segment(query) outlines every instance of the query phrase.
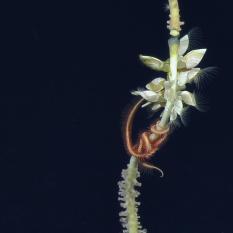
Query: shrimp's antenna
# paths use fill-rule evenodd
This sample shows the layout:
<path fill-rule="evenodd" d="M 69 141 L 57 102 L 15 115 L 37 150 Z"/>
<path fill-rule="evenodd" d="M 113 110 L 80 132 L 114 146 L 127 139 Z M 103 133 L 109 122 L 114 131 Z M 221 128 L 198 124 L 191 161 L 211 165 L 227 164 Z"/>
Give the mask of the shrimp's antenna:
<path fill-rule="evenodd" d="M 147 162 L 141 162 L 141 165 L 146 168 L 149 169 L 154 169 L 158 171 L 161 175 L 160 176 L 161 178 L 164 177 L 164 173 L 163 170 L 158 167 L 151 164 Z"/>
<path fill-rule="evenodd" d="M 129 154 L 131 155 L 135 154 L 134 147 L 132 140 L 132 126 L 135 115 L 135 114 L 143 102 L 145 100 L 141 98 L 140 100 L 136 102 L 136 103 L 131 109 L 129 112 L 127 117 L 126 118 L 125 124 L 123 130 L 123 134 L 125 145 L 126 148 Z"/>

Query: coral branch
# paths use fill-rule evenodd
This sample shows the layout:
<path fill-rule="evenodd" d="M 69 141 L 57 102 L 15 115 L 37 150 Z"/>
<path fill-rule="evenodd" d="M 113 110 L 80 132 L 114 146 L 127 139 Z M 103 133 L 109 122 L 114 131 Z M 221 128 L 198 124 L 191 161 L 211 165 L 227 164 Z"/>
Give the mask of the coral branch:
<path fill-rule="evenodd" d="M 146 233 L 146 230 L 142 228 L 139 221 L 138 208 L 140 203 L 135 200 L 140 194 L 135 188 L 142 185 L 136 180 L 139 176 L 138 165 L 141 165 L 149 169 L 155 169 L 163 175 L 163 171 L 147 161 L 160 149 L 161 145 L 165 142 L 169 135 L 171 126 L 176 121 L 179 116 L 182 119 L 186 107 L 190 106 L 198 108 L 197 102 L 194 94 L 186 90 L 188 84 L 196 81 L 201 73 L 200 68 L 196 67 L 202 59 L 207 49 L 201 49 L 193 50 L 187 53 L 189 45 L 189 35 L 179 38 L 181 27 L 184 23 L 180 21 L 179 6 L 177 0 L 169 0 L 170 20 L 167 22 L 171 37 L 168 41 L 169 49 L 169 58 L 164 61 L 154 57 L 141 55 L 140 58 L 143 64 L 155 71 L 162 71 L 166 73 L 167 79 L 160 77 L 154 79 L 149 83 L 145 85 L 145 89 L 140 89 L 130 92 L 134 95 L 141 97 L 131 108 L 127 115 L 123 129 L 125 147 L 128 153 L 131 157 L 127 169 L 122 171 L 122 180 L 118 183 L 119 187 L 119 200 L 124 211 L 120 212 L 120 220 L 124 229 L 122 233 Z M 132 129 L 134 118 L 140 107 L 150 107 L 152 111 L 156 112 L 163 108 L 160 118 L 155 120 L 147 129 L 140 133 L 135 144 L 132 139 Z"/>
<path fill-rule="evenodd" d="M 168 40 L 170 56 L 170 71 L 168 74 L 168 78 L 171 82 L 171 86 L 170 95 L 167 101 L 160 123 L 160 127 L 163 128 L 165 127 L 169 120 L 172 108 L 174 105 L 175 98 L 176 96 L 177 76 L 178 55 L 179 47 L 179 40 L 177 37 L 173 37 Z"/>
<path fill-rule="evenodd" d="M 121 196 L 117 199 L 119 200 L 124 211 L 123 211 L 119 213 L 120 219 L 121 224 L 122 222 L 123 229 L 124 227 L 123 233 L 145 233 L 147 232 L 144 228 L 143 230 L 141 225 L 140 225 L 138 213 L 138 206 L 141 204 L 135 200 L 139 195 L 141 193 L 134 188 L 142 186 L 140 185 L 142 184 L 138 182 L 137 179 L 140 175 L 139 171 L 138 170 L 138 163 L 136 158 L 132 156 L 129 163 L 127 169 L 122 170 L 122 176 L 123 180 L 118 183 L 119 187 L 119 196 Z"/>

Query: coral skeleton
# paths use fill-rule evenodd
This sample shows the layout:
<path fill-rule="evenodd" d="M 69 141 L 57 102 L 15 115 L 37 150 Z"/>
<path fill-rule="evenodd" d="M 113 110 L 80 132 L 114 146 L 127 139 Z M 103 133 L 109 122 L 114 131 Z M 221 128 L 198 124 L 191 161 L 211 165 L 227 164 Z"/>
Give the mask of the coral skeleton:
<path fill-rule="evenodd" d="M 120 214 L 120 221 L 123 227 L 123 233 L 146 233 L 139 222 L 138 207 L 140 203 L 136 200 L 139 196 L 139 192 L 137 188 L 141 186 L 138 180 L 140 174 L 137 167 L 140 165 L 148 169 L 154 169 L 160 172 L 161 176 L 164 175 L 162 170 L 150 163 L 150 160 L 166 141 L 171 133 L 171 126 L 180 118 L 182 119 L 188 107 L 193 107 L 200 110 L 196 96 L 187 90 L 187 86 L 192 83 L 196 84 L 205 77 L 204 72 L 210 68 L 202 69 L 197 67 L 206 53 L 205 48 L 188 51 L 190 42 L 189 34 L 180 38 L 181 26 L 185 23 L 180 20 L 178 0 L 168 0 L 170 13 L 167 27 L 170 32 L 170 37 L 168 41 L 169 51 L 169 58 L 164 61 L 154 57 L 143 55 L 138 57 L 145 66 L 155 71 L 164 72 L 164 77 L 157 77 L 145 85 L 145 88 L 132 91 L 131 94 L 141 97 L 130 109 L 125 121 L 123 129 L 124 143 L 127 151 L 130 156 L 130 161 L 127 168 L 122 171 L 122 180 L 118 183 L 119 187 L 119 200 L 123 210 Z M 144 132 L 140 133 L 136 142 L 132 141 L 132 129 L 134 120 L 136 113 L 145 107 L 149 108 L 154 112 L 161 112 L 160 117 L 155 120 Z"/>

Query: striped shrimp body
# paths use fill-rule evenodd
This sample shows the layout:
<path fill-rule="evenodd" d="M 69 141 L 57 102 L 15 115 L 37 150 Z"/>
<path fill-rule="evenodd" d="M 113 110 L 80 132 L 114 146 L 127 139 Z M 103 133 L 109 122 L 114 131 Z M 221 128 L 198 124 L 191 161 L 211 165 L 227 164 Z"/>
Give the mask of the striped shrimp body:
<path fill-rule="evenodd" d="M 132 127 L 134 118 L 136 113 L 141 105 L 143 101 L 143 99 L 141 99 L 133 105 L 127 116 L 124 129 L 123 128 L 124 140 L 126 149 L 130 156 L 133 156 L 137 158 L 142 166 L 147 168 L 159 170 L 163 177 L 163 173 L 161 169 L 151 164 L 146 160 L 148 160 L 157 152 L 163 143 L 164 143 L 168 136 L 169 130 L 169 128 L 167 128 L 163 129 L 159 127 L 159 120 L 158 120 L 153 124 L 149 127 L 149 129 L 139 134 L 138 141 L 134 144 L 133 145 L 132 138 Z"/>

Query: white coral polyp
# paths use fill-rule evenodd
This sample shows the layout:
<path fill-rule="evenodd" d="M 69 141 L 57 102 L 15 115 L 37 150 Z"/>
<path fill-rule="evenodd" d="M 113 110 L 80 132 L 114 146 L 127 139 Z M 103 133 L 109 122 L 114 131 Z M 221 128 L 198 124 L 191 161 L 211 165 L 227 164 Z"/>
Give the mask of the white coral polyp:
<path fill-rule="evenodd" d="M 157 110 L 161 108 L 161 103 L 160 105 L 161 99 L 162 98 L 163 98 L 162 90 L 164 89 L 164 85 L 165 79 L 163 78 L 156 78 L 146 85 L 146 90 L 142 90 L 132 91 L 131 94 L 135 95 L 140 96 L 147 101 L 146 103 L 141 106 L 144 107 L 150 104 L 154 103 L 152 107 L 152 110 Z"/>
<path fill-rule="evenodd" d="M 164 88 L 164 84 L 165 80 L 164 78 L 159 78 L 161 77 L 157 78 L 153 80 L 149 83 L 146 85 L 146 87 L 147 89 L 155 92 L 159 92 Z"/>
<path fill-rule="evenodd" d="M 193 82 L 196 76 L 197 76 L 201 69 L 199 68 L 193 68 L 193 69 L 186 71 L 182 72 L 178 72 L 177 83 L 180 87 L 183 87 L 185 84 Z"/>
<path fill-rule="evenodd" d="M 189 40 L 188 35 L 187 35 L 180 39 L 179 56 L 178 65 L 178 69 L 182 70 L 183 69 L 185 71 L 178 71 L 178 75 L 177 80 L 179 86 L 183 86 L 187 83 L 191 83 L 197 76 L 200 71 L 200 68 L 195 68 L 201 61 L 203 58 L 207 50 L 205 49 L 201 49 L 193 50 L 184 55 L 186 52 L 188 48 L 189 44 Z"/>
<path fill-rule="evenodd" d="M 177 116 L 177 115 L 181 115 L 183 110 L 183 104 L 182 100 L 178 97 L 174 102 L 174 103 L 173 107 L 171 111 L 170 120 L 171 122 L 175 120 L 176 120 Z"/>
<path fill-rule="evenodd" d="M 170 120 L 171 122 L 176 120 L 178 115 L 181 116 L 183 112 L 184 108 L 184 104 L 191 106 L 196 107 L 196 103 L 195 98 L 193 94 L 187 91 L 178 91 L 176 97 L 171 111 Z"/>
<path fill-rule="evenodd" d="M 143 91 L 138 91 L 135 93 L 139 95 L 149 102 L 157 102 L 159 99 L 160 95 L 157 93 L 153 91 L 147 90 Z"/>

